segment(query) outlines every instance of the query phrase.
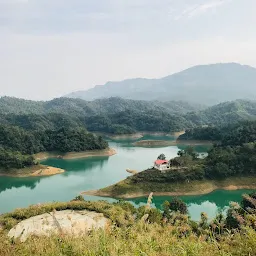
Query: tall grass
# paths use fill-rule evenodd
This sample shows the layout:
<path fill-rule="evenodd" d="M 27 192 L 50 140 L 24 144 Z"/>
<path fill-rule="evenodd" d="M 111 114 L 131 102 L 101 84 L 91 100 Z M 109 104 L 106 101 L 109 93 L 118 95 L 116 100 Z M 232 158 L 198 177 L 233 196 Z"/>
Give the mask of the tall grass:
<path fill-rule="evenodd" d="M 254 230 L 249 229 L 243 234 L 238 233 L 234 235 L 229 235 L 224 237 L 219 241 L 207 241 L 193 234 L 186 237 L 180 238 L 179 233 L 176 228 L 168 225 L 164 226 L 157 224 L 147 224 L 139 222 L 129 227 L 113 227 L 107 231 L 100 230 L 93 232 L 89 235 L 85 235 L 77 238 L 69 236 L 64 236 L 60 237 L 55 235 L 51 237 L 31 237 L 24 243 L 15 242 L 8 239 L 4 233 L 0 234 L 0 256 L 30 255 L 43 256 L 67 255 L 78 256 L 97 256 L 101 255 L 112 256 L 118 255 L 123 256 L 129 255 L 166 256 L 232 256 L 251 256 L 256 255 L 256 234 Z"/>
<path fill-rule="evenodd" d="M 187 215 L 180 214 L 179 212 L 171 212 L 167 217 L 163 218 L 163 213 L 157 209 L 149 207 L 152 201 L 153 194 L 151 193 L 148 198 L 148 204 L 137 209 L 129 203 L 122 201 L 111 204 L 104 201 L 93 202 L 81 201 L 84 199 L 79 197 L 72 201 L 65 203 L 51 203 L 31 206 L 25 209 L 18 209 L 13 212 L 0 216 L 0 225 L 3 229 L 0 233 L 0 256 L 32 255 L 41 256 L 69 255 L 80 256 L 96 256 L 100 255 L 105 256 L 119 255 L 126 256 L 130 255 L 153 256 L 230 256 L 256 256 L 256 232 L 252 225 L 247 226 L 243 226 L 237 229 L 231 229 L 224 232 L 225 220 L 222 215 L 218 215 L 210 224 L 206 215 L 202 213 L 201 221 L 197 223 L 191 221 Z M 105 230 L 99 230 L 77 237 L 63 234 L 59 235 L 54 234 L 50 237 L 40 237 L 32 236 L 24 243 L 8 238 L 7 233 L 9 229 L 19 222 L 30 217 L 49 212 L 63 210 L 67 209 L 96 211 L 102 213 L 107 217 L 112 220 L 112 225 Z M 233 203 L 231 210 L 238 210 L 241 208 Z M 255 216 L 248 214 L 247 217 Z"/>

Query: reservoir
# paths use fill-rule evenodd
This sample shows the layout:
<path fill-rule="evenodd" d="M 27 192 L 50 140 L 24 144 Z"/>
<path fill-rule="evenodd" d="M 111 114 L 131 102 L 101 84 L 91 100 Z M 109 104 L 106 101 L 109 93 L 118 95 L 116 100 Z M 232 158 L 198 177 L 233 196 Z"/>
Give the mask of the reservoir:
<path fill-rule="evenodd" d="M 162 153 L 166 155 L 167 159 L 175 157 L 180 149 L 187 147 L 183 145 L 160 147 L 137 147 L 133 145 L 134 140 L 120 140 L 118 141 L 109 141 L 109 146 L 117 151 L 116 155 L 109 157 L 95 157 L 73 160 L 53 159 L 49 159 L 42 162 L 44 164 L 65 169 L 65 173 L 53 176 L 43 177 L 14 178 L 12 177 L 0 177 L 0 213 L 10 212 L 16 208 L 26 207 L 32 204 L 57 201 L 68 201 L 72 199 L 83 191 L 102 188 L 113 184 L 131 175 L 125 171 L 128 168 L 134 170 L 141 171 L 153 166 L 154 160 Z M 181 197 L 188 205 L 189 212 L 193 220 L 199 220 L 201 212 L 206 212 L 210 218 L 214 217 L 218 211 L 222 211 L 226 209 L 230 201 L 240 202 L 242 194 L 252 192 L 247 190 L 228 191 L 218 190 L 206 195 L 190 196 Z M 174 137 L 156 136 L 144 136 L 141 140 L 174 140 Z M 170 200 L 170 197 L 153 197 L 153 205 L 160 208 L 162 203 L 166 200 Z M 104 200 L 113 201 L 116 199 L 90 196 L 85 196 L 85 200 Z M 137 207 L 146 202 L 147 198 L 139 198 L 131 200 Z M 200 153 L 206 153 L 209 147 L 204 145 L 194 147 Z"/>

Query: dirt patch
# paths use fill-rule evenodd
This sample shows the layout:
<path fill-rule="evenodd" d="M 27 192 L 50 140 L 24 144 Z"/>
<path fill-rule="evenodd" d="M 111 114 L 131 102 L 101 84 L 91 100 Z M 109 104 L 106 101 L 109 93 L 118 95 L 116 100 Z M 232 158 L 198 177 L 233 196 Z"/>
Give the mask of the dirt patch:
<path fill-rule="evenodd" d="M 50 176 L 63 173 L 64 172 L 66 172 L 62 169 L 48 166 L 45 166 L 45 168 L 37 171 L 31 174 L 31 176 L 37 177 L 42 176 Z"/>
<path fill-rule="evenodd" d="M 21 169 L 14 169 L 3 172 L 0 172 L 0 176 L 15 177 L 21 177 L 19 178 L 28 177 L 33 177 L 50 176 L 63 173 L 65 170 L 58 168 L 49 166 L 39 165 Z"/>

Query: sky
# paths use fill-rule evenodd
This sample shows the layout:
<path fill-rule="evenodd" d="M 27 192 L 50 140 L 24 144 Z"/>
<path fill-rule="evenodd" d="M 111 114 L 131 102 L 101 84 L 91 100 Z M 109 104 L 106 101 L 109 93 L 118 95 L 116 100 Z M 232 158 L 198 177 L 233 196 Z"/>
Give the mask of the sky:
<path fill-rule="evenodd" d="M 0 0 L 0 97 L 4 95 L 36 100 L 49 100 L 77 90 L 85 90 L 108 81 L 118 81 L 135 77 L 156 78 L 163 77 L 195 65 L 225 62 L 236 62 L 256 67 L 256 17 L 255 13 L 256 5 L 256 0 Z"/>

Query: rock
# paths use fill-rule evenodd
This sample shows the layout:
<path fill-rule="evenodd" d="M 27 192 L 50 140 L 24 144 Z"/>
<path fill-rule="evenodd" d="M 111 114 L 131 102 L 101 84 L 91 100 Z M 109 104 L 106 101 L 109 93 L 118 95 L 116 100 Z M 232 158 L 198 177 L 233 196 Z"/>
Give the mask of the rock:
<path fill-rule="evenodd" d="M 11 238 L 18 239 L 22 242 L 26 241 L 27 238 L 32 235 L 41 236 L 48 236 L 52 234 L 67 234 L 77 236 L 83 234 L 85 234 L 94 229 L 106 229 L 111 224 L 110 220 L 104 217 L 102 213 L 93 212 L 85 210 L 79 211 L 66 210 L 64 211 L 56 211 L 51 213 L 47 213 L 30 218 L 26 220 L 22 221 L 9 231 L 8 236 Z"/>

